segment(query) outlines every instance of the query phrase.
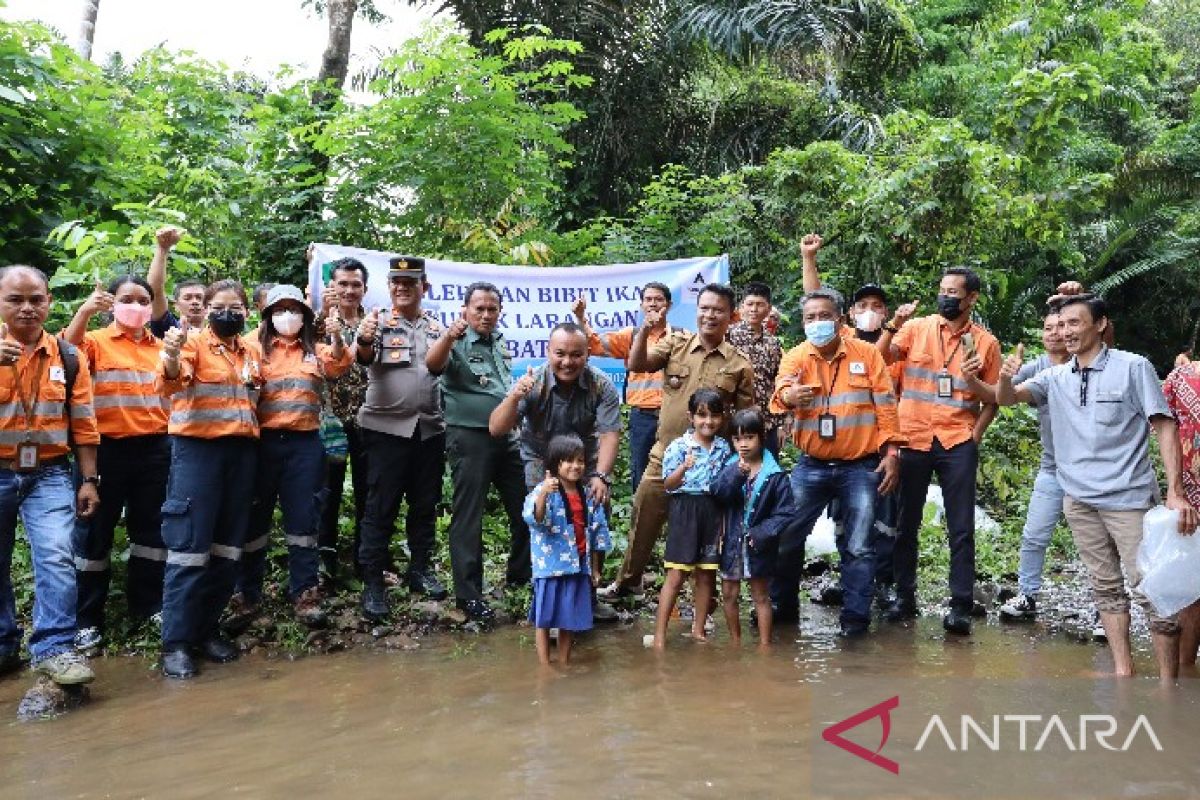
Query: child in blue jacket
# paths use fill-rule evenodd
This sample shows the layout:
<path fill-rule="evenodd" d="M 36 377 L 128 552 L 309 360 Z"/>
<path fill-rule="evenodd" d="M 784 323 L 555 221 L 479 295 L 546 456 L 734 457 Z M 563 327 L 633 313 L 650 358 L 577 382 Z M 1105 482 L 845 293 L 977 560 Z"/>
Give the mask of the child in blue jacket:
<path fill-rule="evenodd" d="M 592 590 L 599 577 L 602 554 L 610 549 L 610 536 L 603 506 L 588 500 L 583 489 L 583 479 L 586 468 L 584 444 L 577 435 L 561 435 L 552 438 L 547 447 L 545 479 L 526 498 L 523 516 L 530 529 L 533 588 L 529 619 L 536 629 L 536 647 L 540 663 L 550 665 L 550 628 L 558 628 L 558 662 L 564 665 L 569 661 L 574 632 L 592 628 Z"/>
<path fill-rule="evenodd" d="M 794 518 L 793 498 L 787 474 L 779 465 L 770 451 L 764 449 L 765 423 L 758 409 L 746 409 L 736 413 L 731 420 L 732 440 L 736 452 L 713 480 L 712 491 L 725 515 L 720 567 L 724 612 L 731 639 L 740 644 L 739 596 L 742 579 L 749 579 L 751 595 L 756 609 L 761 646 L 769 646 L 772 626 L 772 613 L 769 594 L 769 582 L 774 570 L 779 535 Z"/>

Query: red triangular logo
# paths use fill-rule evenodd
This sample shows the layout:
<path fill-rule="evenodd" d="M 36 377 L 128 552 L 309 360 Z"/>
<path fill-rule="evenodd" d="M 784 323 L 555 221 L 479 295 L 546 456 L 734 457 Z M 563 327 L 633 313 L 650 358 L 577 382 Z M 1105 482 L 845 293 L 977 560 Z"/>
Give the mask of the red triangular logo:
<path fill-rule="evenodd" d="M 894 774 L 899 774 L 899 764 L 879 754 L 889 738 L 891 725 L 890 712 L 899 706 L 899 696 L 893 697 L 853 715 L 824 729 L 821 737 L 827 742 Z M 882 725 L 882 735 L 879 747 L 873 752 L 858 744 L 845 738 L 841 734 L 875 717 L 879 717 Z"/>

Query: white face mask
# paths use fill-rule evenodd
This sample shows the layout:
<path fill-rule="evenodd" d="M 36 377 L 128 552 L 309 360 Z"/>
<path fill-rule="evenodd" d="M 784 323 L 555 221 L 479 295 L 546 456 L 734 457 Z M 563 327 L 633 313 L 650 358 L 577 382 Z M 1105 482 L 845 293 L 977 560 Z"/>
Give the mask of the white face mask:
<path fill-rule="evenodd" d="M 881 328 L 883 321 L 883 315 L 874 310 L 869 309 L 854 314 L 856 329 L 866 332 L 874 332 Z"/>
<path fill-rule="evenodd" d="M 301 330 L 303 323 L 303 316 L 299 313 L 292 311 L 281 311 L 273 313 L 271 318 L 274 328 L 280 335 L 287 336 L 291 336 L 296 334 Z"/>

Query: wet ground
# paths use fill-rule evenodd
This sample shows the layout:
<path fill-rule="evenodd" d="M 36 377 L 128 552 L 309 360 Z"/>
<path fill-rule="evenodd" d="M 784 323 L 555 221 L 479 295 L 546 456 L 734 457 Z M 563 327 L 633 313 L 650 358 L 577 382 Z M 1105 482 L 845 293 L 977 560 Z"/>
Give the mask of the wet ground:
<path fill-rule="evenodd" d="M 1106 704 L 1115 681 L 1085 676 L 1111 666 L 1106 649 L 1040 625 L 978 625 L 969 639 L 945 639 L 935 615 L 908 626 L 884 626 L 868 639 L 845 643 L 835 638 L 835 611 L 809 606 L 799 628 L 787 627 L 769 653 L 758 653 L 751 638 L 735 649 L 720 631 L 708 645 L 680 637 L 684 624 L 674 625 L 668 650 L 662 656 L 641 647 L 647 623 L 600 628 L 579 642 L 576 662 L 564 670 L 538 668 L 530 628 L 508 626 L 486 634 L 450 634 L 424 638 L 419 649 L 388 651 L 361 649 L 290 661 L 254 653 L 236 664 L 209 667 L 197 681 L 168 682 L 140 657 L 96 660 L 97 678 L 87 707 L 54 721 L 0 725 L 0 795 L 6 798 L 93 797 L 644 797 L 648 796 L 799 797 L 839 793 L 842 776 L 890 780 L 894 777 L 820 740 L 820 730 L 842 717 L 822 703 L 834 695 L 865 707 L 895 690 L 909 708 L 913 679 L 936 700 L 941 686 L 1016 693 L 1030 678 L 1064 696 L 1079 688 L 1088 703 Z M 1098 795 L 1055 759 L 1042 766 L 1062 783 L 1046 787 L 1046 796 L 1190 796 L 1200 792 L 1200 736 L 1180 747 L 1180 736 L 1159 732 L 1170 746 L 1155 756 L 1158 782 L 1137 778 L 1116 752 Z M 1137 707 L 1170 706 L 1200 733 L 1200 679 L 1191 678 L 1165 697 L 1156 694 L 1156 680 L 1126 682 L 1148 692 Z M 1030 796 L 1002 782 L 978 782 L 968 792 L 911 783 L 892 796 Z M 29 683 L 27 675 L 0 679 L 0 708 L 13 710 Z M 1137 664 L 1145 675 L 1154 669 L 1143 650 Z"/>

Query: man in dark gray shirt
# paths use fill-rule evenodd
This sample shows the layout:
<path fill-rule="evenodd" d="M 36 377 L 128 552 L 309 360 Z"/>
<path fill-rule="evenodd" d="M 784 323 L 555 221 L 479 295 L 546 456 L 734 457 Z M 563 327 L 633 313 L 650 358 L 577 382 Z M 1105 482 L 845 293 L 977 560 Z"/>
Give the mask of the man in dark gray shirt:
<path fill-rule="evenodd" d="M 1109 323 L 1105 301 L 1091 295 L 1074 295 L 1063 301 L 1060 309 L 1061 329 L 1071 361 L 1045 370 L 1014 388 L 1013 379 L 1022 366 L 1020 349 L 1005 360 L 996 389 L 997 400 L 1002 406 L 1020 402 L 1048 404 L 1057 477 L 1065 493 L 1064 511 L 1081 558 L 1087 568 L 1092 591 L 1113 654 L 1115 675 L 1132 676 L 1133 668 L 1130 641 L 1130 597 L 1125 588 L 1126 575 L 1135 598 L 1148 615 L 1161 680 L 1173 681 L 1178 677 L 1179 627 L 1176 617 L 1161 616 L 1138 590 L 1142 578 L 1136 559 L 1145 514 L 1158 500 L 1158 485 L 1149 457 L 1148 436 L 1152 426 L 1157 436 L 1168 483 L 1166 506 L 1179 512 L 1179 531 L 1190 536 L 1197 526 L 1197 513 L 1184 496 L 1177 425 L 1169 410 L 1152 365 L 1142 356 L 1108 348 L 1101 339 Z"/>
<path fill-rule="evenodd" d="M 381 317 L 378 308 L 365 318 L 358 331 L 356 360 L 369 368 L 366 395 L 357 417 L 368 464 L 368 494 L 363 521 L 359 557 L 364 585 L 362 600 L 364 614 L 371 619 L 385 618 L 389 611 L 383 573 L 389 562 L 390 541 L 402 500 L 408 500 L 406 529 L 410 558 L 407 579 L 410 590 L 440 600 L 448 594 L 436 577 L 431 562 L 435 541 L 436 506 L 441 501 L 445 454 L 445 427 L 439 379 L 427 369 L 426 356 L 431 343 L 445 334 L 440 322 L 422 313 L 421 300 L 426 288 L 424 259 L 413 257 L 392 258 L 388 275 L 393 308 Z"/>

